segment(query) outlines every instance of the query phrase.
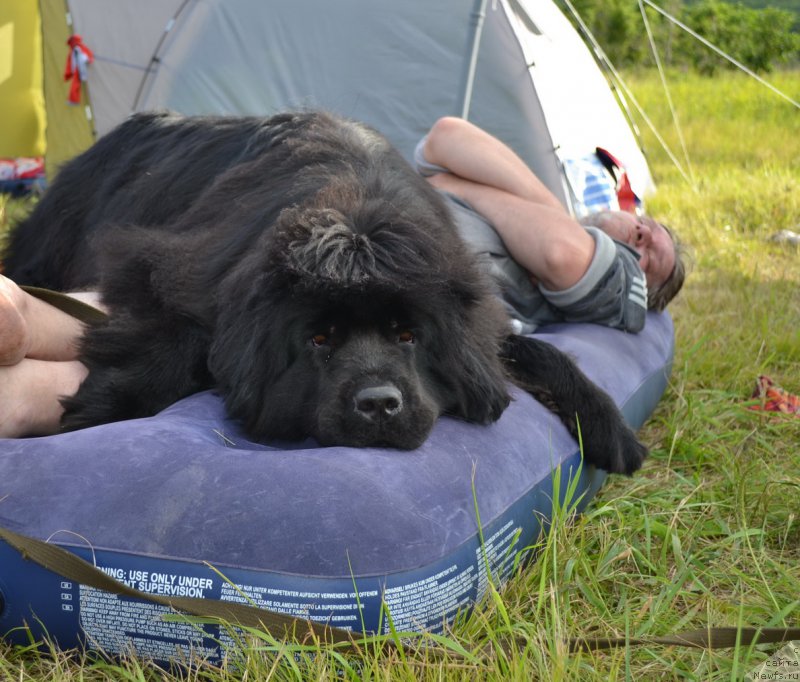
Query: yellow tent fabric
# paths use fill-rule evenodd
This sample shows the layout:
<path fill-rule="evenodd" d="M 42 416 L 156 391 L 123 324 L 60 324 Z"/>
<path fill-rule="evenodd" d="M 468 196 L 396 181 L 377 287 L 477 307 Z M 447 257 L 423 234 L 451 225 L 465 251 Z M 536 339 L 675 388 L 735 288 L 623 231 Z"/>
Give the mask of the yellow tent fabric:
<path fill-rule="evenodd" d="M 67 103 L 68 85 L 62 80 L 68 50 L 67 39 L 73 31 L 67 22 L 68 13 L 65 0 L 41 0 L 37 3 L 40 8 L 43 42 L 42 48 L 44 81 L 43 85 L 47 118 L 47 136 L 46 168 L 50 181 L 60 165 L 87 148 L 94 142 L 95 136 L 89 101 L 90 85 L 82 87 L 82 103 L 76 107 Z"/>
<path fill-rule="evenodd" d="M 0 157 L 43 156 L 46 149 L 46 121 L 43 82 L 42 46 L 41 25 L 37 2 L 33 0 L 4 0 L 0 5 Z"/>
<path fill-rule="evenodd" d="M 0 156 L 12 157 L 27 156 L 45 156 L 48 179 L 52 179 L 61 164 L 91 145 L 94 139 L 87 88 L 83 88 L 82 105 L 72 106 L 67 103 L 67 85 L 63 80 L 63 72 L 68 50 L 67 39 L 72 32 L 65 0 L 0 0 Z"/>

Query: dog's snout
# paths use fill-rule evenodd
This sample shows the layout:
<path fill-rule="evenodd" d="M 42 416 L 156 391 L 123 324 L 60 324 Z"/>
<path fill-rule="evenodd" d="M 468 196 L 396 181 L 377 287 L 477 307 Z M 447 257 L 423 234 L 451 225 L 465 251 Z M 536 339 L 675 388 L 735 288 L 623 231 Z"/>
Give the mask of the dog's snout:
<path fill-rule="evenodd" d="M 383 418 L 390 418 L 398 414 L 403 409 L 403 400 L 401 392 L 392 384 L 378 385 L 360 389 L 354 396 L 355 411 L 364 418 L 371 420 L 375 420 Z"/>

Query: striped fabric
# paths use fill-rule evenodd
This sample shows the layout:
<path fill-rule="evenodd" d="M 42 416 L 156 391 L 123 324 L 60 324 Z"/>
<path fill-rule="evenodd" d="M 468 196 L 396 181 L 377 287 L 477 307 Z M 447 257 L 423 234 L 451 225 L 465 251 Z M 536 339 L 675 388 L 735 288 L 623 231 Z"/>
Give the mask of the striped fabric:
<path fill-rule="evenodd" d="M 647 298 L 648 294 L 646 280 L 643 276 L 634 276 L 628 296 L 629 300 L 647 309 Z"/>
<path fill-rule="evenodd" d="M 617 197 L 615 181 L 594 153 L 578 159 L 564 159 L 563 164 L 569 187 L 575 215 L 579 218 L 601 210 L 620 210 Z"/>

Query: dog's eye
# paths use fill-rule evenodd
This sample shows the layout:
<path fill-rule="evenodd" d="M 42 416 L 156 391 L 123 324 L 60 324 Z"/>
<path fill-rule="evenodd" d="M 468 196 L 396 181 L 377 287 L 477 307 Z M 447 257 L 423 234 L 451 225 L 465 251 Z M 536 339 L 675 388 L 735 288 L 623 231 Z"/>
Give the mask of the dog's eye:
<path fill-rule="evenodd" d="M 396 319 L 390 319 L 389 323 L 389 327 L 395 335 L 398 342 L 403 343 L 410 344 L 415 342 L 415 337 L 412 331 L 402 328 Z"/>
<path fill-rule="evenodd" d="M 311 342 L 313 346 L 317 347 L 325 345 L 332 345 L 337 330 L 335 325 L 331 325 L 326 331 L 321 331 L 311 336 Z"/>
<path fill-rule="evenodd" d="M 325 345 L 329 345 L 332 343 L 333 337 L 336 331 L 336 327 L 332 324 L 330 328 L 323 332 L 316 333 L 311 337 L 311 341 L 314 346 L 317 347 Z"/>

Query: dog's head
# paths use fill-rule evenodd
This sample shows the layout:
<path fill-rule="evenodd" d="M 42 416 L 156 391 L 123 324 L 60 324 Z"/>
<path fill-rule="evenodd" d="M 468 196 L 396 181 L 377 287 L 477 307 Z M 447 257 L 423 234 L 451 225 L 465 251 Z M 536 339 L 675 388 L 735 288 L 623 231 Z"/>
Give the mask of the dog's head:
<path fill-rule="evenodd" d="M 473 422 L 486 423 L 499 417 L 509 400 L 497 350 L 503 324 L 471 261 L 437 206 L 408 215 L 383 201 L 371 202 L 360 197 L 346 211 L 315 206 L 285 209 L 274 227 L 229 274 L 219 292 L 219 308 L 209 364 L 231 414 L 242 419 L 249 434 L 258 439 L 315 437 L 323 444 L 415 448 L 425 440 L 439 414 L 446 412 Z"/>

